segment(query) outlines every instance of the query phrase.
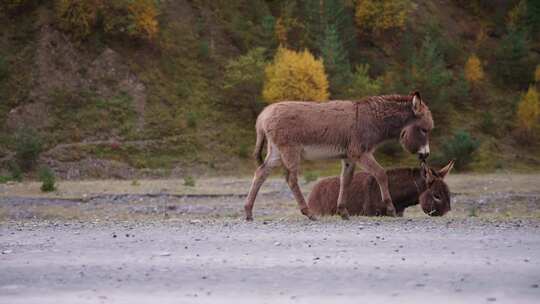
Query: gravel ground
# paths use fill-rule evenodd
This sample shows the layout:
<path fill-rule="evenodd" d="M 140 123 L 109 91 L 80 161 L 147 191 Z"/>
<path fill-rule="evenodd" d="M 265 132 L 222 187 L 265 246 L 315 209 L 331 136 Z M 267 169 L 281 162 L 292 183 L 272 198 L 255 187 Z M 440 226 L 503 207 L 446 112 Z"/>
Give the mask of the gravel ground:
<path fill-rule="evenodd" d="M 234 181 L 235 189 L 226 189 L 232 182 L 225 180 L 219 196 L 198 188 L 193 193 L 168 191 L 104 192 L 62 197 L 62 193 L 47 197 L 13 195 L 9 187 L 24 187 L 17 184 L 0 189 L 0 232 L 0 303 L 250 303 L 434 303 L 537 303 L 540 298 L 540 230 L 538 178 L 509 186 L 508 178 L 479 179 L 475 176 L 453 180 L 450 186 L 454 194 L 451 214 L 443 218 L 428 218 L 417 207 L 407 211 L 403 219 L 354 217 L 349 222 L 333 217 L 311 222 L 298 215 L 291 195 L 280 180 L 270 180 L 255 207 L 256 222 L 246 223 L 241 220 L 242 188 L 248 187 L 249 180 Z M 207 182 L 218 189 L 220 181 Z"/>
<path fill-rule="evenodd" d="M 235 220 L 195 221 L 174 221 L 156 224 L 93 224 L 70 223 L 46 225 L 8 225 L 1 230 L 0 283 L 0 303 L 229 303 L 327 303 L 337 301 L 341 303 L 434 303 L 479 303 L 496 301 L 502 303 L 537 303 L 540 296 L 540 232 L 537 223 L 520 221 L 496 223 L 479 220 L 405 219 L 382 221 L 365 221 L 360 217 L 348 222 L 325 220 L 314 223 L 303 221 L 279 221 L 244 223 Z"/>

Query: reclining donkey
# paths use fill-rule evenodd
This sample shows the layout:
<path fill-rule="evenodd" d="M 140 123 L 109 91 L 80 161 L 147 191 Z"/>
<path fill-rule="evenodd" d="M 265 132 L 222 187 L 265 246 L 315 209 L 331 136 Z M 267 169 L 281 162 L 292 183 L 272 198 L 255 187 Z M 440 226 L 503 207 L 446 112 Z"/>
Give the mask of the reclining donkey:
<path fill-rule="evenodd" d="M 405 208 L 419 203 L 425 213 L 431 216 L 442 216 L 450 210 L 450 191 L 444 180 L 453 167 L 455 161 L 451 161 L 444 167 L 437 171 L 422 164 L 421 168 L 404 168 L 389 170 L 387 172 L 389 188 L 392 200 L 398 216 L 402 216 Z M 383 216 L 387 215 L 386 207 L 382 200 L 378 185 L 374 177 L 366 173 L 356 173 L 350 185 L 347 205 L 347 209 L 351 215 L 378 216 Z M 320 180 L 313 188 L 308 198 L 308 206 L 311 212 L 316 215 L 336 215 L 340 183 L 338 176 Z"/>
<path fill-rule="evenodd" d="M 298 184 L 298 174 L 301 159 L 342 159 L 342 166 L 337 212 L 344 219 L 348 219 L 347 202 L 347 191 L 353 176 L 356 162 L 360 163 L 364 170 L 374 176 L 379 186 L 382 199 L 389 215 L 396 216 L 388 186 L 388 179 L 384 169 L 378 164 L 373 155 L 377 146 L 382 142 L 389 139 L 399 139 L 403 147 L 411 153 L 417 153 L 422 160 L 429 156 L 429 135 L 434 126 L 431 113 L 418 92 L 409 95 L 388 95 L 368 97 L 360 101 L 332 101 L 323 103 L 307 102 L 280 102 L 267 106 L 258 116 L 256 124 L 256 144 L 254 154 L 259 163 L 246 199 L 245 210 L 246 220 L 253 220 L 252 209 L 259 189 L 274 168 L 282 164 L 286 170 L 286 180 L 295 198 L 302 213 L 311 219 L 315 219 L 307 205 Z M 265 140 L 267 144 L 267 155 L 263 162 L 262 151 Z"/>

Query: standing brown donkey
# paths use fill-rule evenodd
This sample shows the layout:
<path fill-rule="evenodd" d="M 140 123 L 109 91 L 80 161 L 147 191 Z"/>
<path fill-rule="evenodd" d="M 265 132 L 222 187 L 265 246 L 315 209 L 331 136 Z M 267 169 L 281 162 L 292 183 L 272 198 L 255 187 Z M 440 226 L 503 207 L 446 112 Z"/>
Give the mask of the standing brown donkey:
<path fill-rule="evenodd" d="M 267 106 L 257 118 L 256 127 L 257 140 L 254 153 L 260 165 L 256 170 L 245 204 L 246 220 L 253 220 L 252 210 L 258 191 L 272 170 L 281 164 L 286 168 L 286 180 L 295 198 L 302 213 L 311 219 L 315 219 L 307 205 L 298 184 L 298 174 L 301 159 L 342 159 L 342 166 L 338 204 L 338 212 L 344 220 L 349 218 L 346 206 L 348 199 L 347 191 L 353 176 L 356 162 L 360 162 L 361 166 L 376 179 L 389 215 L 395 215 L 395 209 L 391 200 L 388 185 L 388 179 L 384 169 L 378 164 L 373 155 L 378 144 L 389 139 L 399 138 L 403 147 L 411 153 L 417 153 L 422 160 L 429 156 L 429 134 L 434 126 L 431 113 L 418 92 L 408 95 L 389 95 L 368 97 L 360 101 L 332 101 L 324 103 L 302 102 L 281 102 Z M 264 163 L 261 155 L 264 142 L 267 141 L 267 154 Z"/>

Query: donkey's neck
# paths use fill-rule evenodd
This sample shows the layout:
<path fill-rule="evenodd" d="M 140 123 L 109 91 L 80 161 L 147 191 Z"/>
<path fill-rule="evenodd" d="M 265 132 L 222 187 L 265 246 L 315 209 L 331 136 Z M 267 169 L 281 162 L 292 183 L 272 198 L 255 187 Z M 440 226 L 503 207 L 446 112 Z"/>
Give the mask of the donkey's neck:
<path fill-rule="evenodd" d="M 427 190 L 426 183 L 419 169 L 397 169 L 393 170 L 389 170 L 388 173 L 390 188 L 392 199 L 395 205 L 396 209 L 404 209 L 410 206 L 418 204 L 420 194 Z"/>
<path fill-rule="evenodd" d="M 380 102 L 378 109 L 380 120 L 379 127 L 382 132 L 383 140 L 398 138 L 402 129 L 416 119 L 416 118 L 412 110 L 412 101 L 404 101 L 384 100 Z"/>
<path fill-rule="evenodd" d="M 361 132 L 357 132 L 362 149 L 368 151 L 372 149 L 382 142 L 391 139 L 397 139 L 402 129 L 411 123 L 416 119 L 412 109 L 412 97 L 403 95 L 383 95 L 381 96 L 371 96 L 355 103 L 355 107 L 356 123 Z"/>

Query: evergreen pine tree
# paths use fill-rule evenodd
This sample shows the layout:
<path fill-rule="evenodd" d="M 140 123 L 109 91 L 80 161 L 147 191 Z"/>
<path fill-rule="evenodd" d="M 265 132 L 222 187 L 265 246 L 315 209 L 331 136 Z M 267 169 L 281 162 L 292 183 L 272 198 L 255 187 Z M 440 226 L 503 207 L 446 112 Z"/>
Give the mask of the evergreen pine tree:
<path fill-rule="evenodd" d="M 354 40 L 356 36 L 352 8 L 348 7 L 345 0 L 308 0 L 304 2 L 304 13 L 306 21 L 305 23 L 309 46 L 313 50 L 315 54 L 319 54 L 322 50 L 323 43 L 326 39 L 325 34 L 329 26 L 334 26 L 340 40 L 346 50 L 349 50 L 354 44 Z"/>
<path fill-rule="evenodd" d="M 540 33 L 540 1 L 536 0 L 528 0 L 527 3 L 527 22 L 533 35 L 539 35 Z"/>
<path fill-rule="evenodd" d="M 517 30 L 512 30 L 502 38 L 501 44 L 496 53 L 497 64 L 495 67 L 497 75 L 501 84 L 522 88 L 526 88 L 530 81 L 532 72 L 532 69 L 528 58 L 529 46 L 526 32 Z"/>
<path fill-rule="evenodd" d="M 347 52 L 340 41 L 338 33 L 334 24 L 327 27 L 321 47 L 321 52 L 326 71 L 329 77 L 330 87 L 330 91 L 333 97 L 339 96 L 347 85 L 351 78 L 351 69 Z"/>
<path fill-rule="evenodd" d="M 346 1 L 342 0 L 309 0 L 304 2 L 304 12 L 306 20 L 305 24 L 307 37 L 310 47 L 316 55 L 320 55 L 324 60 L 325 68 L 329 76 L 330 87 L 330 91 L 333 97 L 339 96 L 343 96 L 345 88 L 351 77 L 351 68 L 348 49 L 350 49 L 356 36 L 353 18 L 353 12 L 351 7 L 347 7 Z"/>

